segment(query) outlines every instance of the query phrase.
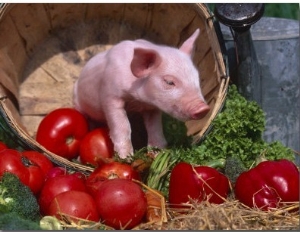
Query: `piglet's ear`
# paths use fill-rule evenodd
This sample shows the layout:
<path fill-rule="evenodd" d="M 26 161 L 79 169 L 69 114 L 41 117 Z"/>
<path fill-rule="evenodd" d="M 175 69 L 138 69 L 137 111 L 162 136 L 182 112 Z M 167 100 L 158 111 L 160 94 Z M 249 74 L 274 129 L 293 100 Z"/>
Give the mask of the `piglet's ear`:
<path fill-rule="evenodd" d="M 147 76 L 160 65 L 161 61 L 161 57 L 160 56 L 155 50 L 139 48 L 135 48 L 133 58 L 131 64 L 131 70 L 134 76 L 139 77 L 145 77 Z"/>
<path fill-rule="evenodd" d="M 200 33 L 200 29 L 198 28 L 181 46 L 179 49 L 180 50 L 185 53 L 189 55 L 190 56 L 192 56 L 194 49 L 195 42 L 198 37 Z"/>

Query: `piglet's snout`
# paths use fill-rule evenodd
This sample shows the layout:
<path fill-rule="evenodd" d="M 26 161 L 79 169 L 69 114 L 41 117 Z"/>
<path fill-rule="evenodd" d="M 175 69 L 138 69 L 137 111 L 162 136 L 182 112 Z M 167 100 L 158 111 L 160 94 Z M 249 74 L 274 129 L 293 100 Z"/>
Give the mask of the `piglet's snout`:
<path fill-rule="evenodd" d="M 206 116 L 209 111 L 210 111 L 210 106 L 205 103 L 201 101 L 196 104 L 194 105 L 193 106 L 190 111 L 190 115 L 191 119 L 196 120 L 200 119 Z"/>

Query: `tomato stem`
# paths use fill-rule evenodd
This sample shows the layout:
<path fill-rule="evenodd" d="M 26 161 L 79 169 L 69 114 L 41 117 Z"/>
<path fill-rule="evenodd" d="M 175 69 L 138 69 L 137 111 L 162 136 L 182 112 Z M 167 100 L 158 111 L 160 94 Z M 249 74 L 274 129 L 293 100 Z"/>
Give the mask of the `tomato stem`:
<path fill-rule="evenodd" d="M 67 137 L 66 140 L 66 144 L 68 145 L 72 143 L 73 143 L 74 139 L 74 136 L 71 135 Z"/>
<path fill-rule="evenodd" d="M 29 167 L 30 166 L 34 166 L 34 165 L 27 157 L 23 156 L 22 155 L 21 160 L 24 165 L 24 166 Z"/>
<path fill-rule="evenodd" d="M 110 173 L 112 174 L 109 174 L 107 179 L 115 179 L 120 177 L 116 174 L 114 173 Z"/>

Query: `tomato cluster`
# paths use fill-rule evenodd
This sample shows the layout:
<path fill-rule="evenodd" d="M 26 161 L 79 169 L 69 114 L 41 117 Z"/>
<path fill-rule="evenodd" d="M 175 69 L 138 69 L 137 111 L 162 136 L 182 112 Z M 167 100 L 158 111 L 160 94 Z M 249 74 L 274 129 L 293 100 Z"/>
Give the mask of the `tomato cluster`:
<path fill-rule="evenodd" d="M 43 146 L 48 150 L 60 156 L 70 160 L 78 158 L 81 163 L 87 165 L 98 166 L 103 159 L 110 158 L 114 155 L 113 144 L 109 136 L 109 132 L 107 127 L 103 126 L 97 129 L 89 130 L 88 123 L 85 117 L 78 110 L 71 108 L 59 108 L 52 111 L 43 118 L 38 127 L 36 137 L 37 142 Z"/>
<path fill-rule="evenodd" d="M 145 193 L 140 185 L 134 182 L 133 180 L 141 181 L 140 173 L 133 168 L 130 164 L 122 163 L 111 160 L 98 166 L 94 171 L 87 176 L 79 172 L 71 172 L 62 167 L 54 165 L 45 155 L 35 151 L 20 151 L 8 148 L 4 143 L 0 142 L 0 178 L 6 172 L 10 172 L 18 176 L 22 183 L 28 186 L 37 197 L 40 208 L 41 215 L 45 216 L 47 215 L 54 216 L 61 220 L 63 215 L 70 216 L 73 221 L 80 219 L 84 219 L 97 222 L 100 221 L 109 226 L 116 229 L 130 229 L 143 221 L 147 208 L 147 202 Z"/>
<path fill-rule="evenodd" d="M 129 229 L 135 226 L 141 222 L 146 212 L 147 206 L 146 196 L 140 185 L 132 181 L 134 179 L 139 180 L 141 176 L 128 164 L 124 164 L 112 161 L 111 163 L 102 164 L 98 167 L 87 177 L 78 172 L 70 173 L 60 167 L 56 167 L 49 171 L 48 177 L 40 194 L 38 199 L 41 209 L 41 214 L 54 216 L 60 219 L 62 215 L 67 215 L 73 218 L 79 218 L 97 222 L 100 220 L 105 224 L 119 230 L 123 228 Z"/>
<path fill-rule="evenodd" d="M 104 126 L 90 130 L 86 118 L 78 111 L 72 108 L 59 108 L 51 112 L 45 116 L 39 125 L 36 136 L 36 140 L 49 151 L 54 153 L 69 160 L 78 159 L 83 165 L 91 165 L 95 167 L 95 171 L 86 178 L 82 176 L 78 173 L 70 174 L 58 167 L 52 169 L 47 175 L 47 179 L 41 192 L 39 198 L 42 215 L 54 215 L 59 218 L 62 213 L 76 217 L 96 221 L 102 220 L 108 225 L 115 228 L 131 228 L 141 221 L 145 213 L 147 206 L 145 195 L 141 188 L 135 183 L 130 180 L 133 179 L 140 180 L 139 173 L 133 169 L 130 165 L 111 161 L 114 153 L 113 144 L 109 136 L 109 132 L 108 128 Z"/>

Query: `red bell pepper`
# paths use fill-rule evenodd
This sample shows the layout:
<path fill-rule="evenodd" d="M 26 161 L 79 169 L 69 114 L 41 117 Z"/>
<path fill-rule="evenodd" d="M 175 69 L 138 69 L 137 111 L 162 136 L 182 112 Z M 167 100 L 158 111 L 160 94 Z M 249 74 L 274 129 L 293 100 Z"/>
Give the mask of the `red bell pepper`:
<path fill-rule="evenodd" d="M 285 159 L 275 161 L 264 161 L 260 163 L 255 167 L 247 171 L 242 173 L 237 179 L 235 186 L 235 197 L 241 202 L 246 205 L 250 207 L 255 207 L 259 208 L 263 210 L 267 210 L 271 208 L 276 208 L 280 206 L 282 202 L 295 202 L 299 201 L 299 171 L 294 163 Z"/>
<path fill-rule="evenodd" d="M 198 202 L 200 202 L 204 200 L 208 200 L 209 202 L 218 204 L 223 203 L 225 199 L 226 199 L 230 189 L 229 179 L 224 175 L 215 169 L 211 167 L 205 166 L 193 166 L 190 164 L 184 162 L 180 162 L 172 169 L 170 178 L 169 189 L 169 201 L 172 207 L 185 207 L 180 204 L 189 203 L 190 198 Z"/>

